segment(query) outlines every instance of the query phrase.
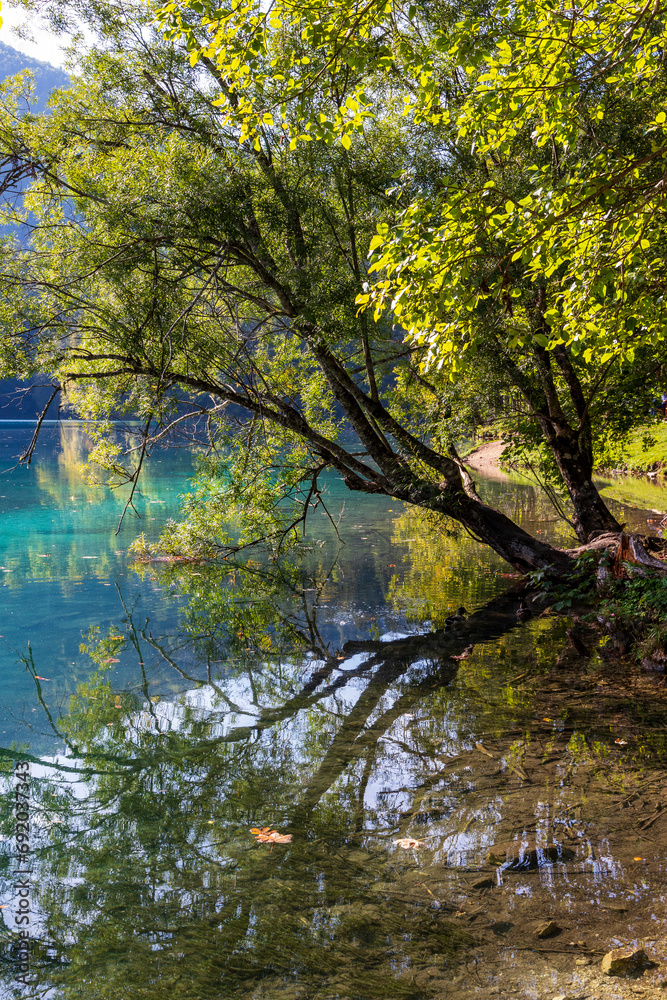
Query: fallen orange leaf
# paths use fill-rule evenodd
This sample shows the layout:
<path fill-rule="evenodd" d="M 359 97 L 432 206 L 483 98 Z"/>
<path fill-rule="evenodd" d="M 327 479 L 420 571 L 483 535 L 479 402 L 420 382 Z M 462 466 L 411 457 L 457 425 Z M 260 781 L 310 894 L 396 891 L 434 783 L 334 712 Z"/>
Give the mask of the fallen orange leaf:
<path fill-rule="evenodd" d="M 278 831 L 273 830 L 269 826 L 262 828 L 251 828 L 250 832 L 256 835 L 255 840 L 260 843 L 290 843 L 292 840 L 292 835 L 281 835 Z"/>

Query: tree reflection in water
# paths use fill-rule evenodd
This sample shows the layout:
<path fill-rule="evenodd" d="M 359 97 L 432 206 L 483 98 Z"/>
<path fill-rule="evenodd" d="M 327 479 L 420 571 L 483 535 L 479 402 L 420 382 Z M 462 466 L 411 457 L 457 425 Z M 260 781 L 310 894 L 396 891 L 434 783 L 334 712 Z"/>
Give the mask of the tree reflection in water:
<path fill-rule="evenodd" d="M 413 622 L 399 633 L 396 611 L 374 629 L 368 611 L 347 603 L 359 639 L 342 641 L 337 621 L 343 605 L 326 566 L 314 564 L 307 579 L 290 567 L 145 566 L 164 586 L 188 598 L 177 635 L 158 635 L 118 589 L 120 615 L 106 635 L 92 630 L 85 646 L 94 671 L 61 711 L 39 665 L 24 657 L 35 684 L 35 714 L 26 712 L 26 749 L 0 750 L 7 783 L 2 827 L 6 852 L 12 851 L 11 776 L 15 756 L 31 761 L 34 820 L 34 988 L 11 985 L 15 901 L 8 867 L 4 867 L 4 979 L 7 995 L 100 1000 L 148 997 L 357 1000 L 439 997 L 469 959 L 482 955 L 488 978 L 503 957 L 532 953 L 524 940 L 529 921 L 559 906 L 590 941 L 603 932 L 604 907 L 618 894 L 633 891 L 633 926 L 624 937 L 646 938 L 664 877 L 660 849 L 638 875 L 632 867 L 638 844 L 628 809 L 649 769 L 651 788 L 665 780 L 664 720 L 655 688 L 600 696 L 599 677 L 610 670 L 597 654 L 570 669 L 558 658 L 566 639 L 566 621 L 517 613 L 521 592 L 479 599 L 499 584 L 483 575 L 458 540 L 455 555 L 434 551 L 425 532 L 411 534 L 411 564 L 391 600 L 413 606 Z M 524 875 L 513 867 L 512 850 L 530 838 L 538 846 L 557 841 L 562 857 Z M 432 628 L 456 593 L 474 612 L 453 627 Z M 38 731 L 48 730 L 64 749 L 47 760 L 30 754 L 29 744 Z M 449 558 L 453 566 L 418 604 L 427 564 L 440 567 Z M 293 838 L 289 844 L 257 844 L 250 828 L 267 826 Z M 628 759 L 614 746 L 621 721 L 633 738 Z M 492 887 L 487 904 L 473 885 L 480 871 Z M 423 848 L 407 851 L 394 843 L 405 836 L 425 842 Z M 349 566 L 335 567 L 352 595 Z M 132 665 L 134 681 L 114 688 L 113 677 L 128 677 Z M 399 535 L 413 527 L 399 519 Z"/>
<path fill-rule="evenodd" d="M 294 986 L 316 996 L 415 997 L 424 995 L 408 974 L 423 962 L 451 970 L 472 939 L 453 919 L 454 902 L 413 896 L 399 879 L 415 865 L 415 856 L 391 844 L 443 736 L 455 742 L 457 721 L 443 713 L 424 729 L 406 724 L 455 679 L 459 655 L 472 642 L 491 642 L 516 628 L 517 596 L 496 597 L 456 632 L 441 630 L 362 642 L 340 652 L 330 650 L 319 633 L 313 601 L 291 580 L 256 572 L 226 589 L 219 584 L 192 596 L 181 636 L 156 638 L 128 607 L 121 628 L 88 644 L 97 672 L 76 690 L 66 714 L 56 715 L 43 699 L 39 680 L 34 681 L 46 724 L 65 741 L 66 752 L 32 766 L 35 866 L 32 903 L 39 915 L 34 942 L 34 994 L 68 998 L 151 997 L 292 996 Z M 177 672 L 185 692 L 171 700 L 155 697 L 146 665 L 150 648 Z M 105 664 L 131 649 L 138 660 L 135 692 L 114 692 Z M 290 845 L 256 844 L 249 828 L 268 825 L 294 837 Z M 12 905 L 5 912 L 5 958 L 12 956 Z M 11 835 L 10 794 L 5 796 L 4 836 Z M 12 751 L 2 755 L 9 769 Z"/>

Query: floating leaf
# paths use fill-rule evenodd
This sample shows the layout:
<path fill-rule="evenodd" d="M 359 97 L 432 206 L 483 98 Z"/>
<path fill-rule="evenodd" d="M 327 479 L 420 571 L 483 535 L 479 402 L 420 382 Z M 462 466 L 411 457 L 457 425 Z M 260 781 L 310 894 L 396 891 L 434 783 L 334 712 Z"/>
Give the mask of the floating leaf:
<path fill-rule="evenodd" d="M 467 659 L 474 648 L 474 645 L 469 645 L 461 654 L 455 655 L 451 655 L 450 658 L 452 660 L 459 661 Z"/>
<path fill-rule="evenodd" d="M 424 847 L 425 842 L 409 837 L 400 838 L 393 841 L 394 845 L 407 849 L 413 848 L 415 849 Z"/>
<path fill-rule="evenodd" d="M 263 843 L 290 843 L 292 840 L 292 835 L 281 835 L 278 831 L 273 830 L 269 826 L 262 828 L 251 828 L 250 832 L 255 835 L 256 842 Z"/>

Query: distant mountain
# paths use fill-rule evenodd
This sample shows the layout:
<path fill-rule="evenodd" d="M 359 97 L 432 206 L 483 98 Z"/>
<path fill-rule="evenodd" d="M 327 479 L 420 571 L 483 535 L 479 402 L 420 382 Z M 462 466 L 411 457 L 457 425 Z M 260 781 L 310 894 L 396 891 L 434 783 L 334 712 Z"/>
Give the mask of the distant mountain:
<path fill-rule="evenodd" d="M 33 73 L 35 81 L 35 99 L 30 108 L 35 111 L 40 111 L 44 109 L 51 91 L 59 87 L 67 86 L 69 82 L 68 74 L 64 71 L 45 62 L 33 58 L 0 41 L 0 81 L 8 77 L 27 69 Z"/>
<path fill-rule="evenodd" d="M 69 77 L 64 71 L 49 64 L 30 57 L 0 41 L 0 80 L 29 68 L 34 75 L 35 83 L 34 98 L 31 102 L 31 110 L 38 112 L 45 109 L 48 98 L 53 89 L 69 85 Z M 40 412 L 50 395 L 51 389 L 46 387 L 36 389 L 25 396 L 21 390 L 25 389 L 27 384 L 14 380 L 0 380 L 0 420 L 13 419 L 32 419 Z M 54 412 L 48 416 L 57 416 L 57 404 L 54 403 Z M 44 383 L 45 379 L 35 379 L 35 383 Z"/>

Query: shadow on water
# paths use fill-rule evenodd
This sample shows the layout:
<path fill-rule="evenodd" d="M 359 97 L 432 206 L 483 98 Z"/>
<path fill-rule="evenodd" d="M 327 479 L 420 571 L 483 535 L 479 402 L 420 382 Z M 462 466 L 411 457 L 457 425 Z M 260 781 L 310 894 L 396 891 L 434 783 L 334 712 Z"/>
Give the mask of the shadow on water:
<path fill-rule="evenodd" d="M 108 620 L 89 619 L 73 683 L 65 656 L 46 664 L 37 646 L 21 654 L 22 704 L 7 704 L 18 739 L 0 753 L 4 790 L 0 863 L 3 996 L 103 999 L 140 997 L 353 1000 L 486 996 L 626 995 L 599 975 L 599 958 L 613 945 L 640 941 L 657 962 L 667 959 L 663 911 L 667 828 L 664 689 L 660 679 L 608 658 L 596 640 L 583 659 L 569 645 L 566 622 L 543 612 L 506 577 L 507 569 L 465 536 L 449 535 L 420 516 L 385 502 L 347 508 L 346 545 L 333 560 L 325 523 L 312 525 L 312 552 L 302 568 L 272 573 L 265 567 L 144 566 L 109 576 Z M 31 987 L 15 981 L 20 901 L 12 874 L 15 857 L 14 759 L 30 765 Z M 514 485 L 506 503 L 539 520 L 542 501 L 526 486 Z M 171 609 L 155 617 L 140 599 L 144 587 Z M 257 842 L 251 829 L 265 828 L 291 840 Z M 553 937 L 538 937 L 538 923 L 554 920 Z M 471 613 L 446 624 L 460 603 Z"/>

